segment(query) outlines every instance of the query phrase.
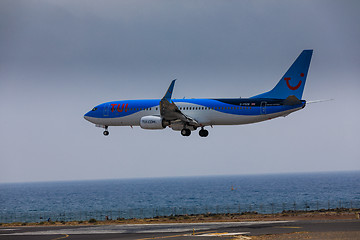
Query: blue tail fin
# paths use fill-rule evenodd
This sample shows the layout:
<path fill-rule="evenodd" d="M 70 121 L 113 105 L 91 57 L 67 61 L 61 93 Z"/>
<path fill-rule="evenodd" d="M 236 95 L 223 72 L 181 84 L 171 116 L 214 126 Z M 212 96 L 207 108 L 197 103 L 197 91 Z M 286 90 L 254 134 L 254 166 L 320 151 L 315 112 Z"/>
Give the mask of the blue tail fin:
<path fill-rule="evenodd" d="M 311 59 L 313 50 L 303 50 L 299 56 L 284 75 L 280 80 L 276 86 L 270 91 L 262 94 L 257 95 L 251 98 L 264 98 L 281 99 L 285 99 L 289 96 L 294 96 L 301 100 L 306 80 Z"/>

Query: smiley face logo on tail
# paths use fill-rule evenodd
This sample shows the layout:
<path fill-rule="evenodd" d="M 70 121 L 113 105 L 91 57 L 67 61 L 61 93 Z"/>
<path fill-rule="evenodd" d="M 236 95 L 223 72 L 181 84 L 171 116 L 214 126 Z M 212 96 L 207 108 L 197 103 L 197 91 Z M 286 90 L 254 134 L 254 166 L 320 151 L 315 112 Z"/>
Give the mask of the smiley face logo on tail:
<path fill-rule="evenodd" d="M 296 86 L 291 86 L 289 82 L 291 79 L 290 77 L 285 77 L 284 80 L 285 80 L 287 85 L 289 89 L 293 90 L 297 90 L 301 85 L 302 83 L 301 79 Z M 304 73 L 301 73 L 300 76 L 303 77 L 304 77 Z"/>

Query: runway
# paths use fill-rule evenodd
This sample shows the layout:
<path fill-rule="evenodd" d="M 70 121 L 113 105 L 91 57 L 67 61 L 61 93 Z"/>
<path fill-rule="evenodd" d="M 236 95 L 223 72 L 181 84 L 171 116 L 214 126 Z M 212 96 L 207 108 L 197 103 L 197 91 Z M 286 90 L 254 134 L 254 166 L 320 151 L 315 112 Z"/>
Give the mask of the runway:
<path fill-rule="evenodd" d="M 33 239 L 46 240 L 75 239 L 73 240 L 98 239 L 110 240 L 119 239 L 139 240 L 156 239 L 195 239 L 228 239 L 243 236 L 243 239 L 251 239 L 247 237 L 269 234 L 275 234 L 299 232 L 312 232 L 359 231 L 360 227 L 360 220 L 341 220 L 326 221 L 267 221 L 245 222 L 227 222 L 205 223 L 187 223 L 165 224 L 138 224 L 116 225 L 80 226 L 29 227 L 0 228 L 0 239 L 12 240 L 17 239 L 31 240 Z"/>

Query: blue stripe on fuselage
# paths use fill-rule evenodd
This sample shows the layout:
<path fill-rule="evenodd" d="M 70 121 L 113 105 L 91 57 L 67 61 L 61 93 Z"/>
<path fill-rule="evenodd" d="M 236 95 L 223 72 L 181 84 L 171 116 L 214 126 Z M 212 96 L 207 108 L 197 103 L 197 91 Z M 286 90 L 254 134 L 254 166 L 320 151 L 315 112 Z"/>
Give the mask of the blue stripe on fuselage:
<path fill-rule="evenodd" d="M 279 99 L 244 99 L 238 98 L 240 99 L 171 99 L 179 108 L 188 107 L 202 107 L 211 108 L 211 110 L 229 114 L 254 116 L 261 115 L 260 108 L 262 103 L 266 102 L 266 114 L 276 113 L 300 107 L 304 105 L 305 101 L 300 104 L 294 105 L 284 105 L 281 103 L 285 100 Z M 88 116 L 98 118 L 115 118 L 127 116 L 146 110 L 151 110 L 153 115 L 154 109 L 158 114 L 160 113 L 159 106 L 160 99 L 146 99 L 144 100 L 126 100 L 109 102 L 98 105 L 95 111 L 90 111 L 84 116 Z M 191 111 L 203 111 L 199 110 L 191 109 L 191 110 L 182 109 L 180 110 L 191 116 Z"/>

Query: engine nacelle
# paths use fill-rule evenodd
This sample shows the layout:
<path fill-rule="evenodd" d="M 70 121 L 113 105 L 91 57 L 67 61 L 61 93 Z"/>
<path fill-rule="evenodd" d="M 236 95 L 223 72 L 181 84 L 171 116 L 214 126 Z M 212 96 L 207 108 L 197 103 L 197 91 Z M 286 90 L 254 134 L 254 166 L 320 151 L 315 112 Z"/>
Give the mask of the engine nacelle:
<path fill-rule="evenodd" d="M 154 130 L 159 129 L 163 129 L 167 126 L 166 125 L 162 118 L 158 116 L 145 116 L 140 119 L 140 127 L 144 129 Z"/>

